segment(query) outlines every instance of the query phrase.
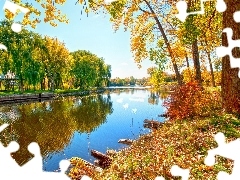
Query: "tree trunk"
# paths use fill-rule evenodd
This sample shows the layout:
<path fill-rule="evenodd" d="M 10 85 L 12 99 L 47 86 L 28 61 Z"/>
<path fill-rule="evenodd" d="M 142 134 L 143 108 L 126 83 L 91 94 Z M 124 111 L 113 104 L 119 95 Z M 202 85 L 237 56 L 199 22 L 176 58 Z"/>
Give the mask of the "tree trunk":
<path fill-rule="evenodd" d="M 48 90 L 51 90 L 51 76 L 48 76 Z"/>
<path fill-rule="evenodd" d="M 43 90 L 43 78 L 40 83 L 40 89 Z"/>
<path fill-rule="evenodd" d="M 226 56 L 222 58 L 222 93 L 223 109 L 228 113 L 235 113 L 240 114 L 240 79 L 238 75 L 239 68 L 232 68 L 231 69 L 229 56 Z M 233 32 L 233 36 L 232 38 L 233 40 L 240 39 L 240 31 L 239 24 L 238 24 L 234 21 L 233 16 L 234 12 L 239 11 L 240 9 L 240 5 L 239 1 L 235 0 L 225 0 L 225 2 L 227 6 L 227 8 L 225 12 L 223 12 L 223 28 L 228 28 L 226 27 L 232 28 Z M 228 46 L 228 42 L 227 38 L 226 33 L 222 33 L 222 45 L 227 47 Z M 233 48 L 232 53 L 235 58 L 240 57 L 240 53 L 239 49 L 234 49 Z"/>
<path fill-rule="evenodd" d="M 173 66 L 176 76 L 179 86 L 180 85 L 182 84 L 182 80 L 181 75 L 179 71 L 177 66 L 175 57 L 174 57 L 172 49 L 166 35 L 160 22 L 157 16 L 153 10 L 153 9 L 147 0 L 144 0 L 144 1 L 147 5 L 151 12 L 154 16 L 154 18 L 157 24 L 158 28 L 160 31 L 163 37 L 165 43 L 167 47 L 168 51 L 170 55 Z"/>
<path fill-rule="evenodd" d="M 51 91 L 54 91 L 55 86 L 54 75 L 52 75 L 51 78 Z"/>
<path fill-rule="evenodd" d="M 100 152 L 95 150 L 91 150 L 91 156 L 92 156 L 97 159 L 98 159 L 98 165 L 102 168 L 104 169 L 105 168 L 109 167 L 111 165 L 112 161 L 112 159 L 108 156 Z"/>
<path fill-rule="evenodd" d="M 189 62 L 188 56 L 186 55 L 187 68 L 189 68 L 190 67 Z"/>
<path fill-rule="evenodd" d="M 198 45 L 198 41 L 196 40 L 194 40 L 192 44 L 192 51 L 194 66 L 196 74 L 195 78 L 201 86 L 202 82 L 201 74 L 200 65 L 199 56 Z"/>
<path fill-rule="evenodd" d="M 207 52 L 208 59 L 210 67 L 211 78 L 212 86 L 215 87 L 216 85 L 215 86 L 215 81 L 213 69 L 212 63 L 211 59 L 210 52 Z"/>
<path fill-rule="evenodd" d="M 43 90 L 46 90 L 46 78 L 44 76 L 43 83 Z"/>
<path fill-rule="evenodd" d="M 20 74 L 19 80 L 20 78 L 19 83 L 19 88 L 20 92 L 23 92 L 23 79 L 21 75 Z"/>

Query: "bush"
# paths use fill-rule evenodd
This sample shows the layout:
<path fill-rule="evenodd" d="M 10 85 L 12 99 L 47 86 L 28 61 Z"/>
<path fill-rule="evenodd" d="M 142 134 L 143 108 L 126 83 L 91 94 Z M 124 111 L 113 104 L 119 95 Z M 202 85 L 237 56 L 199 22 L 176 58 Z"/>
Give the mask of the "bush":
<path fill-rule="evenodd" d="M 182 119 L 198 117 L 205 117 L 217 114 L 217 111 L 221 109 L 221 98 L 220 91 L 211 91 L 211 92 L 206 90 L 202 87 L 195 81 L 193 81 L 180 86 L 179 86 L 175 88 L 173 93 L 164 101 L 163 105 L 167 110 L 166 114 L 169 118 L 170 120 L 177 119 Z"/>

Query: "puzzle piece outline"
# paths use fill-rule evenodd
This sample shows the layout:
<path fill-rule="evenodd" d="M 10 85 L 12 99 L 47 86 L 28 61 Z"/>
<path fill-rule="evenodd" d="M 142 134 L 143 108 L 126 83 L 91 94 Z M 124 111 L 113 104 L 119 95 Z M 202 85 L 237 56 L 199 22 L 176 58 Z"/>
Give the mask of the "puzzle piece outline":
<path fill-rule="evenodd" d="M 228 55 L 230 60 L 230 64 L 231 68 L 239 68 L 238 76 L 240 79 L 240 58 L 234 58 L 232 54 L 232 49 L 236 47 L 239 47 L 240 49 L 240 39 L 234 40 L 232 39 L 233 31 L 231 28 L 226 28 L 222 31 L 225 33 L 227 33 L 228 45 L 228 47 L 224 46 L 220 46 L 216 48 L 216 53 L 219 58 L 223 57 L 227 55 Z"/>
<path fill-rule="evenodd" d="M 190 170 L 188 169 L 183 169 L 178 166 L 179 165 L 173 165 L 170 170 L 171 174 L 176 177 L 180 176 L 181 178 L 182 176 L 182 180 L 188 180 L 190 175 Z M 159 176 L 154 179 L 156 180 L 164 180 L 166 179 L 162 176 Z"/>
<path fill-rule="evenodd" d="M 7 147 L 4 147 L 0 141 L 0 177 L 1 178 L 12 180 L 17 178 L 30 179 L 35 179 L 36 177 L 49 180 L 55 179 L 62 180 L 69 180 L 70 178 L 65 173 L 70 165 L 70 161 L 68 160 L 64 160 L 60 161 L 59 165 L 60 167 L 61 172 L 47 172 L 43 171 L 42 158 L 39 145 L 35 142 L 30 143 L 28 146 L 28 151 L 35 156 L 32 159 L 22 166 L 19 166 L 15 160 L 11 157 L 11 152 L 16 152 L 19 148 L 19 144 L 15 141 L 11 141 Z M 9 126 L 9 124 L 4 123 L 6 124 L 1 125 L 0 128 L 0 132 L 2 132 L 5 128 Z M 91 178 L 86 175 L 82 177 L 82 180 L 90 180 Z"/>
<path fill-rule="evenodd" d="M 3 10 L 7 9 L 8 10 L 14 14 L 16 14 L 16 13 L 18 10 L 23 13 L 25 14 L 29 12 L 30 10 L 27 8 L 25 8 L 14 3 L 10 1 L 6 0 L 3 7 Z M 19 33 L 22 29 L 22 25 L 18 23 L 13 23 L 11 26 L 11 28 L 14 32 Z"/>
<path fill-rule="evenodd" d="M 231 180 L 235 180 L 239 179 L 240 175 L 240 170 L 239 172 L 240 166 L 240 156 L 239 152 L 240 146 L 240 138 L 237 139 L 228 143 L 225 142 L 225 137 L 223 133 L 219 132 L 214 137 L 218 145 L 218 147 L 213 149 L 208 150 L 208 154 L 205 159 L 204 163 L 209 166 L 213 166 L 216 162 L 215 161 L 215 156 L 217 155 L 230 159 L 234 161 L 234 164 L 231 175 L 223 171 L 220 171 L 217 176 L 217 179 L 220 180 L 224 180 L 226 179 Z"/>
<path fill-rule="evenodd" d="M 181 0 L 176 3 L 176 7 L 179 13 L 176 16 L 180 21 L 184 22 L 186 20 L 187 16 L 191 15 L 200 14 L 204 14 L 204 2 L 210 1 L 212 0 L 201 0 L 200 5 L 201 9 L 200 11 L 188 12 L 187 11 L 187 4 L 185 0 Z M 227 7 L 226 6 L 226 2 L 225 4 L 224 0 L 217 0 L 216 7 L 217 11 L 219 12 L 223 12 L 225 11 Z"/>

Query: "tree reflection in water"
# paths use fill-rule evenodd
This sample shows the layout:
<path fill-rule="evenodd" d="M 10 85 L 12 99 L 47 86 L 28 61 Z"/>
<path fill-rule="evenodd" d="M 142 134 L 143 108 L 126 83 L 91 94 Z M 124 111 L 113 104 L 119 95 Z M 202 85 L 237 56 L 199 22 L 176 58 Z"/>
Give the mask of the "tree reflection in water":
<path fill-rule="evenodd" d="M 157 105 L 159 104 L 159 100 L 163 101 L 164 100 L 168 97 L 169 93 L 166 91 L 161 91 L 154 90 L 150 91 L 150 96 L 148 98 L 148 103 Z"/>
<path fill-rule="evenodd" d="M 1 117 L 1 125 L 5 122 L 11 122 L 11 125 L 0 134 L 0 141 L 6 146 L 11 140 L 15 140 L 20 144 L 20 149 L 12 155 L 20 165 L 22 165 L 29 161 L 32 156 L 27 149 L 27 146 L 32 142 L 37 142 L 40 146 L 42 155 L 45 156 L 46 154 L 60 151 L 68 144 L 74 132 L 89 133 L 93 131 L 106 121 L 106 117 L 113 112 L 110 96 L 94 95 L 96 96 L 82 97 L 74 97 L 57 100 L 38 103 L 33 103 L 0 107 L 3 114 Z M 8 112 L 15 112 L 15 116 L 16 120 L 12 119 Z"/>

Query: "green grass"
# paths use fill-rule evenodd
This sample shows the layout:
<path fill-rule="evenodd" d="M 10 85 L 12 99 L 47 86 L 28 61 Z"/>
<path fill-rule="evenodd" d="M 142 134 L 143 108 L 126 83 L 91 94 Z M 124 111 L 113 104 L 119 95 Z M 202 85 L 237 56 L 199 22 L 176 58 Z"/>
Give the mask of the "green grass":
<path fill-rule="evenodd" d="M 20 91 L 0 91 L 0 96 L 7 96 L 21 94 L 36 94 L 50 92 L 52 91 L 48 91 L 36 90 L 37 91 L 31 90 L 27 90 L 22 92 Z"/>
<path fill-rule="evenodd" d="M 0 96 L 7 96 L 19 94 L 32 94 L 47 93 L 53 93 L 60 94 L 71 93 L 84 91 L 85 90 L 73 89 L 64 90 L 62 89 L 57 89 L 53 91 L 53 92 L 49 90 L 27 90 L 22 92 L 20 91 L 0 91 Z"/>

